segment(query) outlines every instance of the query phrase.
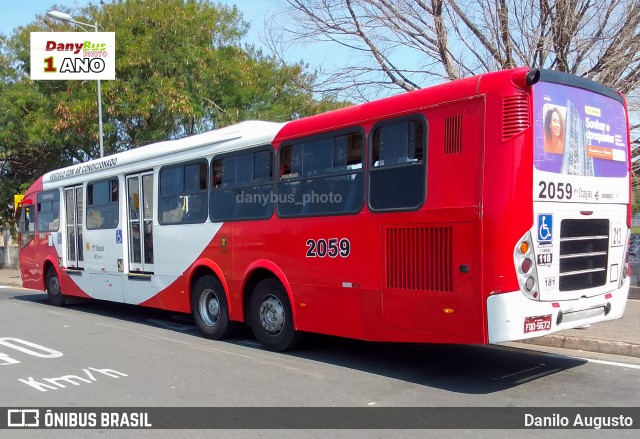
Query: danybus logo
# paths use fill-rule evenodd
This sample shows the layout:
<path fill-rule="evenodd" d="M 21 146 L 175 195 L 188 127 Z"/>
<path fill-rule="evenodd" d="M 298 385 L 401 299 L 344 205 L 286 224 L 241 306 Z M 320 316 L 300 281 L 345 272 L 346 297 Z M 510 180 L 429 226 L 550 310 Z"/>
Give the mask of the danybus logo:
<path fill-rule="evenodd" d="M 89 33 L 75 32 L 31 32 L 30 58 L 31 80 L 115 80 L 115 32 L 93 32 Z"/>
<path fill-rule="evenodd" d="M 8 409 L 7 427 L 35 427 L 40 427 L 40 411 L 37 409 Z"/>

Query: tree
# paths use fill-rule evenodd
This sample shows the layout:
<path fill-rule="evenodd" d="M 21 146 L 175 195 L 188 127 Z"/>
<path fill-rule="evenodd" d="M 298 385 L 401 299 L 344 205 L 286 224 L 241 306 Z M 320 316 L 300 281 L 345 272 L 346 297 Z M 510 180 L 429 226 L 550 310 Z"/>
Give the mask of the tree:
<path fill-rule="evenodd" d="M 626 94 L 632 111 L 633 149 L 640 155 L 639 116 L 640 94 L 640 0 L 392 0 L 286 0 L 287 6 L 277 17 L 289 16 L 291 20 L 271 25 L 267 37 L 271 48 L 282 58 L 292 44 L 332 43 L 350 53 L 347 64 L 327 71 L 320 68 L 316 91 L 342 92 L 355 99 L 364 100 L 386 93 L 412 90 L 445 80 L 452 80 L 485 72 L 519 66 L 553 69 L 589 78 Z"/>
<path fill-rule="evenodd" d="M 611 0 L 607 1 L 585 0 L 479 0 L 467 2 L 456 0 L 287 0 L 290 23 L 271 28 L 270 42 L 275 50 L 295 40 L 307 44 L 314 41 L 332 41 L 364 56 L 350 58 L 354 63 L 337 70 L 330 79 L 341 83 L 343 89 L 353 88 L 362 90 L 362 86 L 393 87 L 409 91 L 441 79 L 452 80 L 484 72 L 520 66 L 550 68 L 586 77 L 626 93 L 633 92 L 640 83 L 640 0 Z"/>
<path fill-rule="evenodd" d="M 296 115 L 307 115 L 345 105 L 332 99 L 316 100 L 308 88 L 315 78 L 307 73 L 303 64 L 288 65 L 240 43 L 248 28 L 237 8 L 213 4 L 206 0 L 116 0 L 112 3 L 66 11 L 80 22 L 98 23 L 101 31 L 116 33 L 116 81 L 102 81 L 104 151 L 109 154 L 161 140 L 177 138 L 253 118 L 285 121 Z M 0 205 L 7 205 L 18 192 L 40 175 L 55 168 L 97 157 L 99 153 L 96 81 L 29 81 L 29 43 L 30 31 L 81 31 L 75 27 L 40 16 L 34 23 L 16 30 L 10 38 L 0 38 Z"/>

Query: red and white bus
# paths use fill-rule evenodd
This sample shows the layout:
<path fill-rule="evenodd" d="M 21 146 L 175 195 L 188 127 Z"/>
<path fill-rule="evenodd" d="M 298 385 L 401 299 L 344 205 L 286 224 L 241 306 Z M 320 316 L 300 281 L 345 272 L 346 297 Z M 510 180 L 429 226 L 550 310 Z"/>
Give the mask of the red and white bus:
<path fill-rule="evenodd" d="M 519 68 L 472 77 L 282 124 L 252 121 L 186 138 L 162 142 L 50 172 L 38 179 L 26 193 L 20 216 L 20 262 L 24 287 L 46 290 L 53 305 L 63 305 L 65 296 L 80 296 L 192 313 L 199 328 L 210 338 L 223 339 L 239 324 L 250 325 L 258 340 L 269 350 L 293 348 L 303 331 L 376 341 L 483 344 L 519 340 L 622 317 L 629 289 L 629 271 L 626 256 L 630 226 L 630 144 L 626 100 L 620 93 L 585 79 L 553 71 Z"/>

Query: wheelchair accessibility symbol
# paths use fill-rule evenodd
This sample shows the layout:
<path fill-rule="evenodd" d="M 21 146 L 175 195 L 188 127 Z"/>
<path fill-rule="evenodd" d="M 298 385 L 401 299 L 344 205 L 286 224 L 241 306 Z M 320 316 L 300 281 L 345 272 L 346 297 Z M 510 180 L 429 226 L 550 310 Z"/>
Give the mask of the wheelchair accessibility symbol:
<path fill-rule="evenodd" d="M 120 229 L 116 229 L 116 244 L 122 244 L 122 230 Z"/>
<path fill-rule="evenodd" d="M 552 243 L 553 218 L 552 214 L 538 214 L 538 234 L 537 238 L 538 242 L 543 243 Z"/>

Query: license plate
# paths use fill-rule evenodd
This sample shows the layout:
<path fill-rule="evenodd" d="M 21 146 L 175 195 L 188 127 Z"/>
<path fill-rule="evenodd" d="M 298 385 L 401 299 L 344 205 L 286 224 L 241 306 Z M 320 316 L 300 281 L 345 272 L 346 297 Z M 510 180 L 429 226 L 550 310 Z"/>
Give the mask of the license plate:
<path fill-rule="evenodd" d="M 533 332 L 551 330 L 551 325 L 552 315 L 545 315 L 547 316 L 526 317 L 524 321 L 524 333 L 528 333 Z"/>

